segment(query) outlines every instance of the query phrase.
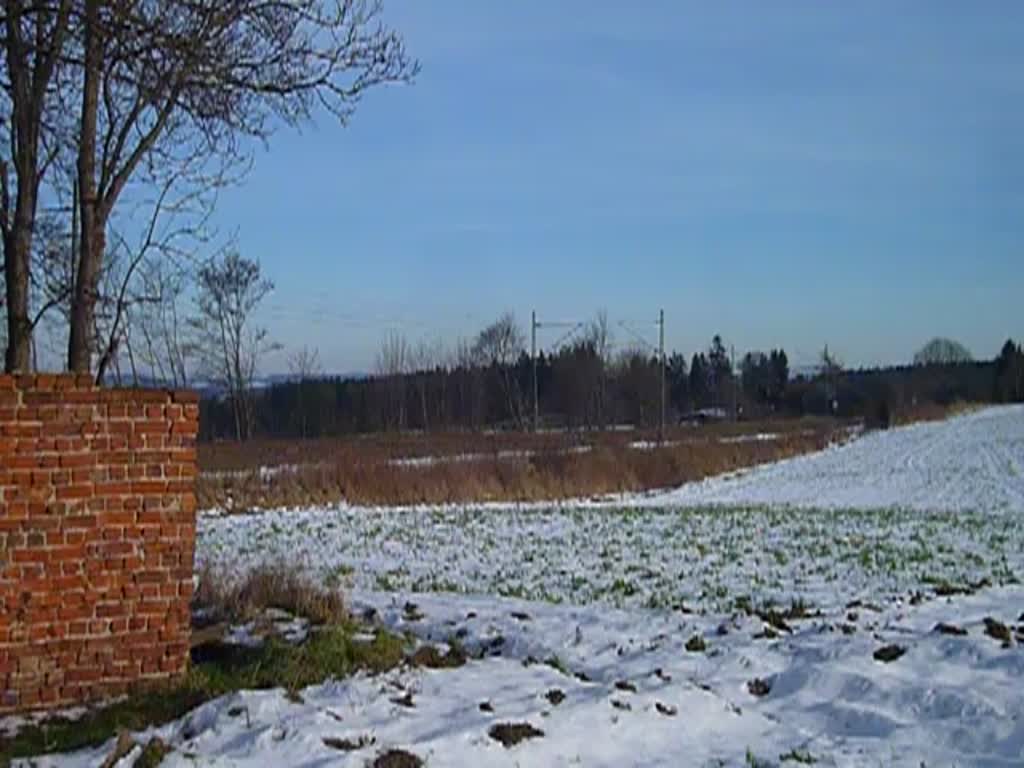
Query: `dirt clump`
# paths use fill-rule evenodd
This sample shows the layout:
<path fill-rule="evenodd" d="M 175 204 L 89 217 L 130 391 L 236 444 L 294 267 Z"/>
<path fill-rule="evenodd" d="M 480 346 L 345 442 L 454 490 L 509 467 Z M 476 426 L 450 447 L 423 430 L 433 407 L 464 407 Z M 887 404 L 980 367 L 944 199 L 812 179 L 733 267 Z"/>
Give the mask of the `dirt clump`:
<path fill-rule="evenodd" d="M 565 693 L 559 689 L 550 689 L 545 695 L 545 699 L 554 706 L 560 705 L 566 698 Z"/>
<path fill-rule="evenodd" d="M 414 754 L 398 749 L 391 749 L 378 755 L 370 765 L 370 768 L 421 768 L 424 764 L 423 760 Z"/>
<path fill-rule="evenodd" d="M 875 660 L 885 663 L 890 663 L 902 657 L 906 652 L 907 648 L 894 644 L 890 644 L 876 650 L 873 655 Z"/>
<path fill-rule="evenodd" d="M 374 744 L 376 740 L 373 736 L 366 735 L 362 735 L 354 739 L 330 737 L 324 737 L 322 741 L 324 745 L 335 750 L 347 752 L 356 751 L 363 749 Z"/>
<path fill-rule="evenodd" d="M 530 739 L 544 737 L 544 732 L 528 723 L 502 723 L 494 725 L 487 734 L 494 740 L 499 742 L 506 748 L 511 748 L 522 742 Z"/>
<path fill-rule="evenodd" d="M 985 634 L 994 639 L 1001 641 L 1006 648 L 1012 643 L 1012 639 L 1009 627 L 1001 622 L 990 617 L 984 618 Z"/>
<path fill-rule="evenodd" d="M 465 665 L 468 659 L 467 655 L 461 647 L 451 646 L 443 655 L 437 647 L 429 645 L 425 645 L 415 651 L 409 658 L 409 662 L 416 667 L 432 669 L 454 669 Z"/>
<path fill-rule="evenodd" d="M 758 698 L 766 696 L 771 692 L 771 684 L 768 682 L 760 678 L 756 678 L 748 682 L 747 687 L 749 693 Z"/>

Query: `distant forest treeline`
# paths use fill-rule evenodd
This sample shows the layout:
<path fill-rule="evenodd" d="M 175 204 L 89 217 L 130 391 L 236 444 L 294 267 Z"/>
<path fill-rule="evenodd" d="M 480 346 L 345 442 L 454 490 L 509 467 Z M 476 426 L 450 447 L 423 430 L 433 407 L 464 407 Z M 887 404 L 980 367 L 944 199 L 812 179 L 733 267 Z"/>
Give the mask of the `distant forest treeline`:
<path fill-rule="evenodd" d="M 320 377 L 312 371 L 249 393 L 253 436 L 288 438 L 326 437 L 394 430 L 450 430 L 494 428 L 527 428 L 533 423 L 534 363 L 518 336 L 498 321 L 450 363 L 421 367 L 409 362 L 415 357 L 400 339 L 389 339 L 381 353 L 377 374 L 363 378 Z M 707 350 L 687 358 L 677 353 L 666 356 L 664 385 L 668 424 L 701 410 L 749 418 L 833 414 L 843 417 L 861 417 L 885 427 L 895 413 L 908 407 L 935 403 L 1024 401 L 1024 349 L 1010 340 L 995 361 L 977 362 L 955 352 L 957 346 L 939 339 L 924 347 L 913 365 L 874 369 L 847 370 L 825 350 L 819 367 L 813 375 L 791 376 L 786 351 L 749 352 L 734 363 L 717 335 Z M 603 428 L 615 425 L 658 426 L 661 413 L 661 364 L 657 355 L 635 350 L 611 356 L 600 334 L 591 334 L 550 354 L 539 354 L 536 365 L 537 396 L 542 425 L 576 429 Z M 210 396 L 201 403 L 201 439 L 210 440 L 235 437 L 235 424 L 230 396 Z"/>

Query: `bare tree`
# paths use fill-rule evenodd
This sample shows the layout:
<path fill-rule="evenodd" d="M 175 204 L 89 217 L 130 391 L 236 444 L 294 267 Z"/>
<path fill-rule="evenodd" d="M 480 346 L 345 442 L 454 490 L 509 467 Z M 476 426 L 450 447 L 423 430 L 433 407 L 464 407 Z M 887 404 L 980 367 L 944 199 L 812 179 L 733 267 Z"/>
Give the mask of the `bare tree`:
<path fill-rule="evenodd" d="M 103 288 L 97 294 L 97 311 L 94 315 L 95 329 L 93 334 L 98 358 L 96 380 L 101 383 L 110 367 L 120 364 L 119 353 L 122 348 L 131 353 L 127 342 L 132 330 L 131 324 L 144 305 L 161 305 L 167 291 L 166 276 L 176 275 L 181 279 L 193 261 L 195 249 L 208 242 L 211 236 L 206 226 L 213 209 L 213 191 L 180 187 L 178 174 L 164 180 L 155 199 L 140 201 L 137 208 L 149 215 L 141 234 L 132 241 L 115 229 L 101 274 Z M 168 365 L 176 369 L 172 378 L 177 379 L 185 370 L 179 359 Z M 152 280 L 153 276 L 165 276 L 164 282 Z M 68 285 L 69 296 L 73 285 Z"/>
<path fill-rule="evenodd" d="M 306 381 L 321 374 L 321 368 L 318 349 L 304 345 L 289 356 L 288 365 L 291 373 L 298 381 Z"/>
<path fill-rule="evenodd" d="M 29 370 L 33 322 L 30 317 L 30 289 L 31 259 L 40 189 L 44 178 L 60 147 L 54 122 L 62 113 L 56 108 L 53 90 L 69 29 L 72 5 L 70 0 L 60 2 L 5 0 L 2 9 L 2 31 L 5 67 L 3 89 L 4 102 L 0 110 L 0 226 L 3 243 L 7 332 L 5 370 L 9 372 Z"/>
<path fill-rule="evenodd" d="M 95 312 L 109 218 L 130 181 L 153 183 L 169 171 L 198 158 L 210 162 L 215 176 L 245 161 L 245 136 L 265 141 L 277 123 L 296 125 L 309 118 L 315 107 L 323 107 L 345 124 L 365 91 L 379 84 L 411 80 L 417 70 L 398 35 L 384 27 L 378 0 L 291 0 L 282 3 L 263 0 L 160 0 L 149 3 L 110 4 L 109 0 L 83 0 L 81 12 L 73 19 L 76 34 L 70 54 L 81 74 L 76 168 L 81 226 L 68 344 L 68 367 L 75 372 L 90 371 Z"/>
<path fill-rule="evenodd" d="M 132 369 L 134 382 L 138 382 L 138 369 L 143 366 L 153 377 L 173 387 L 188 387 L 190 363 L 195 347 L 190 336 L 187 320 L 186 293 L 193 277 L 184 267 L 171 261 L 156 260 L 143 265 L 139 278 L 145 295 L 156 298 L 132 308 L 130 321 L 126 325 L 126 350 Z"/>
<path fill-rule="evenodd" d="M 385 404 L 384 423 L 389 428 L 401 430 L 406 428 L 406 375 L 410 372 L 411 352 L 407 339 L 400 333 L 392 331 L 385 338 L 378 353 L 376 363 L 376 372 L 383 384 L 385 395 Z"/>
<path fill-rule="evenodd" d="M 411 351 L 410 368 L 414 375 L 414 381 L 419 402 L 421 423 L 424 431 L 429 431 L 431 422 L 430 411 L 430 393 L 434 369 L 440 365 L 440 361 L 444 358 L 444 351 L 443 344 L 439 341 L 433 344 L 421 339 Z"/>
<path fill-rule="evenodd" d="M 198 271 L 197 317 L 192 318 L 191 325 L 197 337 L 197 351 L 205 365 L 205 370 L 224 386 L 231 401 L 237 440 L 247 440 L 253 432 L 252 386 L 260 356 L 276 347 L 268 338 L 268 330 L 256 324 L 254 314 L 262 300 L 273 290 L 273 283 L 262 276 L 258 262 L 244 258 L 236 251 L 229 251 L 223 257 L 213 259 Z"/>
<path fill-rule="evenodd" d="M 597 425 L 603 428 L 607 425 L 607 415 L 609 398 L 608 387 L 608 372 L 612 364 L 612 352 L 614 344 L 614 339 L 610 326 L 607 311 L 602 309 L 597 314 L 594 320 L 589 323 L 584 335 L 584 342 L 591 344 L 600 364 L 597 372 L 598 380 L 593 391 L 594 402 L 593 406 Z"/>
<path fill-rule="evenodd" d="M 66 322 L 72 270 L 70 235 L 63 219 L 52 211 L 40 212 L 36 220 L 31 259 L 29 290 L 29 320 L 30 342 L 33 360 L 32 367 L 38 369 L 35 359 L 40 345 L 37 332 L 40 327 L 54 324 L 45 322 L 55 316 Z"/>
<path fill-rule="evenodd" d="M 477 356 L 472 343 L 465 339 L 460 339 L 456 342 L 449 364 L 456 372 L 455 386 L 459 413 L 464 414 L 468 426 L 475 428 L 483 422 L 483 397 L 482 377 Z"/>
<path fill-rule="evenodd" d="M 303 438 L 308 437 L 308 420 L 304 395 L 304 390 L 309 380 L 320 375 L 321 370 L 318 350 L 304 345 L 289 356 L 288 364 L 291 374 L 297 381 L 297 409 L 299 414 L 300 432 Z"/>
<path fill-rule="evenodd" d="M 479 333 L 473 347 L 473 353 L 480 365 L 491 370 L 498 378 L 505 398 L 509 414 L 520 426 L 525 427 L 525 414 L 523 396 L 513 370 L 520 357 L 525 353 L 525 336 L 511 312 L 506 312 Z"/>

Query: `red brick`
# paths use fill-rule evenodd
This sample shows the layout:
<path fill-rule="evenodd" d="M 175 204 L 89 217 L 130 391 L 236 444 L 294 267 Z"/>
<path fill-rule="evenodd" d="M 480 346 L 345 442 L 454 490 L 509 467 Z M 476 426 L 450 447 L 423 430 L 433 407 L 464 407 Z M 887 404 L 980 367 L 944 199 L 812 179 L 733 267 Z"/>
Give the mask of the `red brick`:
<path fill-rule="evenodd" d="M 136 421 L 134 427 L 134 432 L 136 435 L 159 434 L 163 434 L 170 431 L 168 423 L 162 420 L 157 421 Z"/>
<path fill-rule="evenodd" d="M 80 438 L 82 434 L 82 429 L 81 425 L 72 423 L 52 422 L 47 422 L 36 434 L 30 436 L 37 436 L 43 435 L 60 439 L 69 438 Z"/>
<path fill-rule="evenodd" d="M 42 549 L 15 550 L 11 555 L 11 562 L 16 563 L 43 563 L 48 562 L 49 556 L 47 551 Z"/>
<path fill-rule="evenodd" d="M 41 457 L 36 455 L 17 455 L 10 458 L 5 461 L 6 466 L 12 469 L 33 469 L 39 467 Z"/>
<path fill-rule="evenodd" d="M 62 487 L 57 489 L 57 499 L 82 499 L 91 498 L 94 494 L 94 487 L 90 484 L 79 484 Z"/>
<path fill-rule="evenodd" d="M 98 403 L 99 399 L 96 392 L 85 390 L 72 390 L 61 395 L 61 401 L 66 404 L 71 404 L 82 405 Z"/>
<path fill-rule="evenodd" d="M 51 561 L 55 562 L 67 560 L 80 560 L 85 557 L 85 544 L 78 544 L 76 545 L 67 545 L 59 547 L 55 547 L 49 550 Z"/>
<path fill-rule="evenodd" d="M 97 668 L 93 668 L 84 667 L 66 671 L 66 680 L 70 683 L 84 683 L 98 681 L 101 677 L 101 670 Z"/>
<path fill-rule="evenodd" d="M 125 616 L 129 613 L 129 606 L 124 603 L 120 603 L 101 604 L 96 606 L 94 615 L 98 618 L 109 618 Z"/>
<path fill-rule="evenodd" d="M 50 391 L 24 391 L 22 394 L 22 401 L 26 407 L 35 407 L 47 405 L 59 405 L 66 401 L 64 395 Z"/>
<path fill-rule="evenodd" d="M 75 388 L 75 379 L 73 375 L 65 374 L 61 374 L 56 377 L 55 388 L 58 391 L 67 391 Z"/>
<path fill-rule="evenodd" d="M 109 403 L 106 409 L 108 419 L 111 420 L 124 419 L 128 418 L 128 406 L 123 403 Z"/>
<path fill-rule="evenodd" d="M 131 489 L 133 494 L 141 495 L 154 494 L 162 494 L 167 492 L 168 488 L 168 483 L 161 481 L 141 481 L 131 483 Z"/>
<path fill-rule="evenodd" d="M 96 453 L 90 452 L 89 453 L 73 454 L 64 455 L 60 456 L 60 466 L 64 468 L 71 468 L 94 467 L 98 462 L 98 457 Z"/>

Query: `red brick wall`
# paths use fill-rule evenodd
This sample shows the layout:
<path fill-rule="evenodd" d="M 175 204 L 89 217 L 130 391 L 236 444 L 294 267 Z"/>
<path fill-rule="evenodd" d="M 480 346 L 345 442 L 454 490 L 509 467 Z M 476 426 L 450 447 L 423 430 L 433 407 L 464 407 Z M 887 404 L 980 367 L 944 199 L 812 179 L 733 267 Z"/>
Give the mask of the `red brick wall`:
<path fill-rule="evenodd" d="M 187 663 L 195 533 L 196 435 L 199 409 L 195 394 L 162 391 L 97 389 L 88 378 L 68 376 L 0 376 L 0 713 L 77 703 L 123 692 L 133 683 L 176 675 Z"/>

